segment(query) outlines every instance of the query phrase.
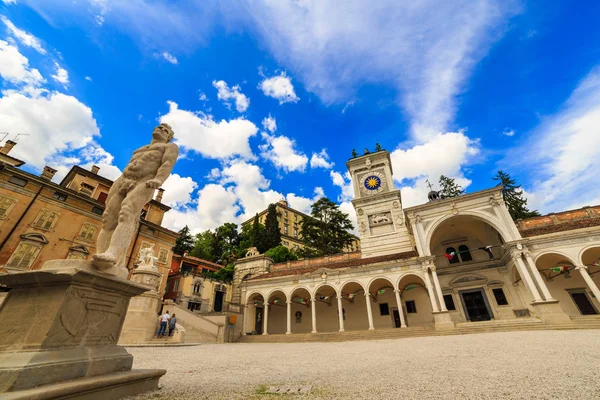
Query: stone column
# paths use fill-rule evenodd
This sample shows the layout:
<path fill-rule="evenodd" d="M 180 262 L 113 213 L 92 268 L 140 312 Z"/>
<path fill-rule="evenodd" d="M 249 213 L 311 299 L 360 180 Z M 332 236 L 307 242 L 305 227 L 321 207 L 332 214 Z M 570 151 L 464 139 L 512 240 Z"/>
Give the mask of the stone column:
<path fill-rule="evenodd" d="M 532 273 L 534 279 L 542 293 L 544 300 L 549 301 L 555 301 L 554 300 L 548 289 L 546 285 L 529 252 L 524 252 L 525 259 Z"/>
<path fill-rule="evenodd" d="M 436 267 L 434 265 L 430 266 L 431 275 L 432 275 L 436 293 L 438 297 L 438 299 L 440 306 L 442 312 L 446 312 L 448 311 L 445 305 L 445 303 L 443 299 L 443 294 L 441 288 L 436 271 Z"/>
<path fill-rule="evenodd" d="M 316 318 L 316 302 L 315 298 L 312 298 L 311 301 L 311 310 L 312 328 L 312 332 L 310 333 L 317 333 Z"/>
<path fill-rule="evenodd" d="M 406 328 L 407 326 L 404 315 L 403 310 L 402 303 L 399 290 L 398 289 L 394 289 L 394 291 L 397 303 L 400 320 L 401 324 L 401 328 Z"/>
<path fill-rule="evenodd" d="M 263 331 L 262 335 L 268 335 L 268 320 L 269 310 L 269 306 L 268 302 L 265 302 L 264 305 L 263 325 Z"/>
<path fill-rule="evenodd" d="M 423 267 L 423 269 L 425 281 L 430 299 L 432 307 L 432 311 L 435 313 L 440 311 L 439 310 L 435 296 L 434 290 L 433 290 L 430 277 L 429 276 L 429 268 L 427 267 Z"/>
<path fill-rule="evenodd" d="M 246 318 L 248 305 L 246 303 L 244 306 L 243 304 L 243 309 L 242 330 L 241 335 L 244 336 L 246 335 Z"/>
<path fill-rule="evenodd" d="M 287 303 L 287 329 L 286 334 L 290 334 L 292 333 L 291 328 L 291 319 L 292 303 L 289 299 L 286 303 Z"/>
<path fill-rule="evenodd" d="M 369 330 L 374 330 L 373 318 L 371 304 L 370 300 L 370 296 L 368 292 L 366 292 L 365 295 L 367 310 L 369 326 Z"/>
<path fill-rule="evenodd" d="M 337 296 L 338 311 L 339 325 L 340 328 L 339 329 L 340 332 L 344 332 L 344 328 L 343 311 L 342 297 L 341 296 Z"/>
<path fill-rule="evenodd" d="M 590 276 L 588 272 L 587 271 L 587 266 L 583 265 L 578 265 L 575 269 L 579 271 L 588 286 L 598 301 L 600 301 L 600 291 L 598 287 Z"/>
<path fill-rule="evenodd" d="M 518 270 L 522 280 L 529 289 L 533 296 L 533 301 L 538 302 L 542 301 L 539 293 L 523 261 L 520 253 L 514 253 L 512 255 L 514 263 Z"/>

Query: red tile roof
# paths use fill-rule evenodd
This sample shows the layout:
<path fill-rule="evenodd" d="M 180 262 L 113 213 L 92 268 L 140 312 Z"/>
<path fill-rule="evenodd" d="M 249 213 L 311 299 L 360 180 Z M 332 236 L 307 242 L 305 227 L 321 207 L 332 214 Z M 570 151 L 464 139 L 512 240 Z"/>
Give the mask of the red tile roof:
<path fill-rule="evenodd" d="M 383 262 L 410 259 L 418 256 L 417 251 L 412 251 L 408 252 L 398 253 L 388 255 L 366 258 L 350 259 L 342 261 L 330 262 L 324 262 L 320 264 L 315 264 L 307 266 L 284 269 L 280 269 L 248 279 L 250 280 L 256 280 L 263 279 L 286 276 L 301 275 L 307 274 L 323 268 L 332 269 L 339 269 L 356 267 Z"/>

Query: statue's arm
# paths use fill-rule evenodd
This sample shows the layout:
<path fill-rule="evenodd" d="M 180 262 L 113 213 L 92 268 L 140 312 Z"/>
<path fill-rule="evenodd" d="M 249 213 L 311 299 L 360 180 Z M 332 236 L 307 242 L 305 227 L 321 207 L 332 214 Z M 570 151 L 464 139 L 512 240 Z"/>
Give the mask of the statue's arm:
<path fill-rule="evenodd" d="M 179 152 L 177 144 L 170 144 L 165 150 L 164 155 L 163 153 L 162 163 L 158 170 L 156 175 L 155 180 L 160 182 L 161 186 L 169 176 L 176 162 Z"/>

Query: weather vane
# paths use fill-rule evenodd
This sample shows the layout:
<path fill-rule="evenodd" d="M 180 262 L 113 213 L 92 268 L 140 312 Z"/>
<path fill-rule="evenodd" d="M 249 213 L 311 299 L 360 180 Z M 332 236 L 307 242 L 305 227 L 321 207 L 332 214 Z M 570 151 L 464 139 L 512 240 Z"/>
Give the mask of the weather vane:
<path fill-rule="evenodd" d="M 427 178 L 426 183 L 430 190 L 431 192 L 433 189 L 433 188 L 431 184 Z"/>

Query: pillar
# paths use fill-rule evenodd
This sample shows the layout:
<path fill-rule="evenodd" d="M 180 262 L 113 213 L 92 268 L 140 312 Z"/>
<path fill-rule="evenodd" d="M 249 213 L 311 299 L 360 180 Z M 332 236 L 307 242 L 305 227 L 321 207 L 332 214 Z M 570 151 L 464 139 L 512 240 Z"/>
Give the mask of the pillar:
<path fill-rule="evenodd" d="M 539 293 L 528 271 L 524 262 L 523 261 L 520 253 L 512 254 L 515 265 L 518 270 L 522 280 L 529 289 L 533 296 L 533 301 L 538 302 L 542 301 Z"/>
<path fill-rule="evenodd" d="M 292 333 L 291 328 L 291 317 L 292 303 L 289 299 L 286 303 L 287 303 L 287 327 L 286 334 L 290 334 Z"/>
<path fill-rule="evenodd" d="M 402 303 L 399 290 L 395 289 L 394 291 L 397 303 L 401 325 L 401 328 L 406 328 L 407 326 L 404 315 Z"/>
<path fill-rule="evenodd" d="M 427 267 L 423 267 L 425 281 L 430 299 L 432 307 L 432 311 L 435 313 L 440 311 L 439 310 L 435 297 L 434 291 L 432 287 L 431 280 L 429 276 L 429 268 Z"/>
<path fill-rule="evenodd" d="M 554 300 L 547 287 L 544 281 L 531 256 L 528 252 L 523 253 L 523 254 L 528 265 L 532 273 L 534 279 L 542 293 L 544 300 L 549 301 L 555 301 Z"/>
<path fill-rule="evenodd" d="M 445 305 L 445 303 L 443 299 L 443 295 L 439 281 L 436 271 L 436 267 L 435 266 L 431 266 L 430 268 L 431 274 L 433 278 L 433 282 L 440 306 L 442 312 L 446 312 L 448 311 Z"/>
<path fill-rule="evenodd" d="M 315 298 L 312 298 L 311 301 L 311 308 L 312 328 L 312 332 L 310 333 L 317 333 L 316 320 L 316 302 Z"/>
<path fill-rule="evenodd" d="M 339 325 L 340 328 L 339 329 L 340 332 L 344 332 L 344 328 L 343 309 L 342 298 L 341 296 L 337 296 L 338 311 Z"/>
<path fill-rule="evenodd" d="M 367 310 L 369 326 L 369 330 L 374 330 L 373 318 L 371 304 L 370 300 L 370 296 L 368 292 L 366 292 L 365 295 Z"/>
<path fill-rule="evenodd" d="M 588 286 L 598 301 L 600 301 L 600 291 L 598 287 L 590 276 L 588 272 L 587 271 L 587 266 L 583 265 L 578 265 L 575 269 L 579 271 Z"/>
<path fill-rule="evenodd" d="M 263 318 L 264 316 L 263 323 L 263 331 L 262 335 L 267 335 L 268 333 L 268 320 L 269 310 L 269 306 L 268 302 L 265 302 L 264 305 L 264 313 Z"/>
<path fill-rule="evenodd" d="M 245 336 L 246 334 L 246 318 L 248 305 L 246 304 L 244 305 L 243 306 L 243 310 L 242 329 L 242 336 Z"/>

